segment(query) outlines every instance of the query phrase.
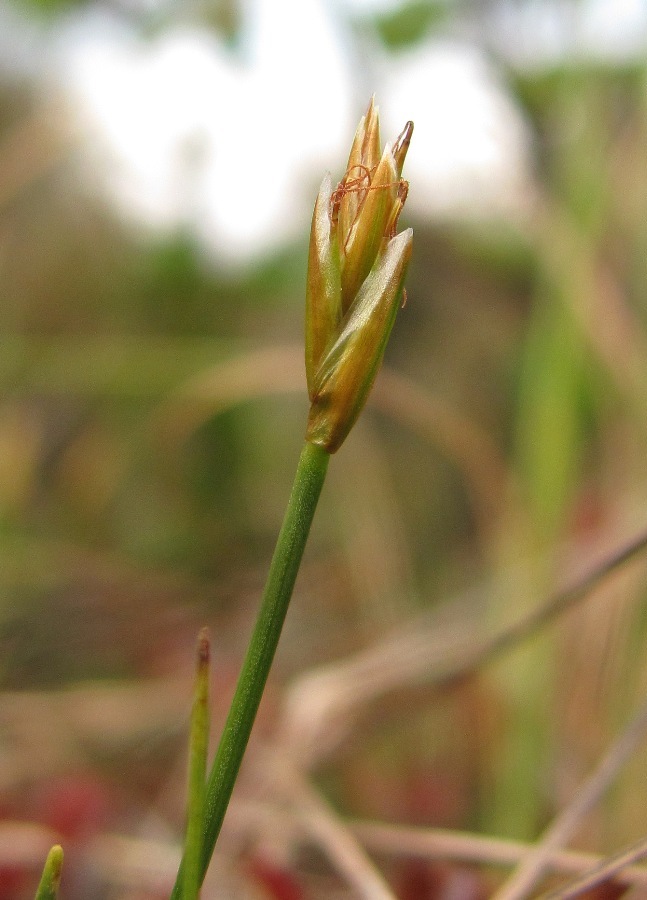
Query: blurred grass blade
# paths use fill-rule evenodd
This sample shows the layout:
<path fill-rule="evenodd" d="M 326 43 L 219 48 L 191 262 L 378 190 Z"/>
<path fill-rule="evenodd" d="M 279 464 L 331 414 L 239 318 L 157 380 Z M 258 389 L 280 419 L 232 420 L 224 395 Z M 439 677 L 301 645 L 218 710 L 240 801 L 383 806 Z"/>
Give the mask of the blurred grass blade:
<path fill-rule="evenodd" d="M 61 845 L 55 845 L 50 850 L 47 857 L 40 882 L 35 896 L 35 900 L 57 900 L 60 883 L 63 860 L 64 854 Z"/>
<path fill-rule="evenodd" d="M 204 628 L 199 635 L 197 653 L 197 670 L 191 721 L 189 756 L 187 823 L 184 854 L 183 885 L 182 900 L 198 900 L 202 878 L 201 864 L 204 824 L 204 813 L 209 729 L 210 725 L 209 712 L 210 643 L 208 630 Z"/>

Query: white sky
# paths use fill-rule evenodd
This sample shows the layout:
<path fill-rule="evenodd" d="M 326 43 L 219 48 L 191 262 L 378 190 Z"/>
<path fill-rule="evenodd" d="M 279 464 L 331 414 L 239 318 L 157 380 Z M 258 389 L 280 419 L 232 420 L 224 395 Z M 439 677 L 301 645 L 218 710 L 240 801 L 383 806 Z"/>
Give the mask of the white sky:
<path fill-rule="evenodd" d="M 60 79 L 75 118 L 88 138 L 86 159 L 93 178 L 128 216 L 153 228 L 191 227 L 220 262 L 243 262 L 268 251 L 307 228 L 316 189 L 326 168 L 341 176 L 358 115 L 374 90 L 383 115 L 383 139 L 392 139 L 410 117 L 416 128 L 404 175 L 411 181 L 409 209 L 421 215 L 518 209 L 531 192 L 531 146 L 525 124 L 491 63 L 470 44 L 432 41 L 392 57 L 377 47 L 370 49 L 361 73 L 348 51 L 353 42 L 327 0 L 248 0 L 245 40 L 240 52 L 232 55 L 211 32 L 174 28 L 145 43 L 114 21 L 88 16 L 63 31 L 56 48 Z M 644 0 L 588 0 L 588 15 L 578 24 L 578 40 L 592 42 L 601 36 L 620 41 L 619 10 L 634 34 L 647 17 Z M 556 3 L 527 5 L 526 16 L 542 7 L 546 28 L 555 27 Z M 351 0 L 354 8 L 394 6 L 396 0 Z M 529 18 L 525 26 L 541 33 Z"/>

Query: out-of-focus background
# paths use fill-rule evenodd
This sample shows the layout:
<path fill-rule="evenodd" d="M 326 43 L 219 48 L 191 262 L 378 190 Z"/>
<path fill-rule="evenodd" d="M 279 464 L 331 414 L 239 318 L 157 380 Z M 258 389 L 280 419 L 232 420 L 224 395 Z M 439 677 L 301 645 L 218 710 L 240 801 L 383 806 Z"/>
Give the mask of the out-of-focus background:
<path fill-rule="evenodd" d="M 380 107 L 384 139 L 394 139 L 407 119 L 416 122 L 405 172 L 411 187 L 403 221 L 416 231 L 407 293 L 370 406 L 332 463 L 265 700 L 204 897 L 289 899 L 359 897 L 375 866 L 400 899 L 488 897 L 506 869 L 438 859 L 397 843 L 407 825 L 532 842 L 566 804 L 629 720 L 647 690 L 645 567 L 635 562 L 520 646 L 451 687 L 439 688 L 444 668 L 647 528 L 647 3 L 642 0 L 83 0 L 1 0 L 0 25 L 0 899 L 31 898 L 49 843 L 60 840 L 67 852 L 62 891 L 64 900 L 154 900 L 168 896 L 183 830 L 187 730 L 196 635 L 207 623 L 213 638 L 213 741 L 217 739 L 254 616 L 302 442 L 307 406 L 302 355 L 303 299 L 310 210 L 324 171 L 341 178 L 354 129 L 373 92 Z M 646 752 L 638 746 L 598 804 L 580 821 L 570 846 L 604 855 L 647 834 Z M 396 826 L 379 844 L 355 820 Z"/>

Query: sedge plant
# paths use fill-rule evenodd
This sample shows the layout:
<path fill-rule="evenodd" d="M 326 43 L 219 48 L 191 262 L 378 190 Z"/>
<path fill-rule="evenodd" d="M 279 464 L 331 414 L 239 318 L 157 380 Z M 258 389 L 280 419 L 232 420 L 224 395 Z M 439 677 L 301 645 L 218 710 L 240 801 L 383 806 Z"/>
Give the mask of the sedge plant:
<path fill-rule="evenodd" d="M 395 318 L 404 297 L 404 282 L 412 248 L 412 230 L 397 231 L 399 217 L 406 200 L 408 185 L 401 176 L 414 125 L 409 121 L 393 145 L 381 147 L 378 109 L 373 100 L 361 119 L 352 144 L 345 175 L 334 190 L 330 175 L 325 176 L 315 203 L 311 229 L 306 292 L 305 362 L 310 407 L 304 443 L 259 610 L 229 712 L 203 793 L 195 780 L 190 792 L 195 792 L 203 818 L 200 836 L 193 825 L 172 895 L 172 900 L 194 900 L 197 882 L 202 882 L 214 850 L 271 667 L 331 455 L 339 449 L 360 414 L 378 372 Z M 187 865 L 193 872 L 186 878 Z"/>
<path fill-rule="evenodd" d="M 352 144 L 345 175 L 334 189 L 330 174 L 324 178 L 315 203 L 311 229 L 306 292 L 305 363 L 310 406 L 305 439 L 255 625 L 212 767 L 205 780 L 208 725 L 208 640 L 205 634 L 200 637 L 189 755 L 189 794 L 184 854 L 170 900 L 196 900 L 215 847 L 271 667 L 331 455 L 340 448 L 364 406 L 379 369 L 396 315 L 405 295 L 404 282 L 412 248 L 412 229 L 397 233 L 398 220 L 406 199 L 408 186 L 401 176 L 414 125 L 408 121 L 395 143 L 381 148 L 378 109 L 373 100 L 361 119 Z M 38 897 L 54 897 L 60 870 L 59 847 L 52 851 L 59 868 Z"/>

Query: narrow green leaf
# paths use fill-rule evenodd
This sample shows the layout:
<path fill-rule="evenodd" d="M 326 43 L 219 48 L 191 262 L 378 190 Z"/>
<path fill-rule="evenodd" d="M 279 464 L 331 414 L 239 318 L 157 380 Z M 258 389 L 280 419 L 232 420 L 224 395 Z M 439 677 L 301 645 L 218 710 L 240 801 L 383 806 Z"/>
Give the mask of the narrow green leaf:
<path fill-rule="evenodd" d="M 40 882 L 35 896 L 35 900 L 56 900 L 60 884 L 62 867 L 64 854 L 61 845 L 55 845 L 50 850 L 47 857 Z"/>
<path fill-rule="evenodd" d="M 196 678 L 190 732 L 187 819 L 184 858 L 182 895 L 183 900 L 195 900 L 199 897 L 202 874 L 201 864 L 203 845 L 206 779 L 209 729 L 210 725 L 209 704 L 210 643 L 208 631 L 205 627 L 201 632 L 198 641 Z"/>

